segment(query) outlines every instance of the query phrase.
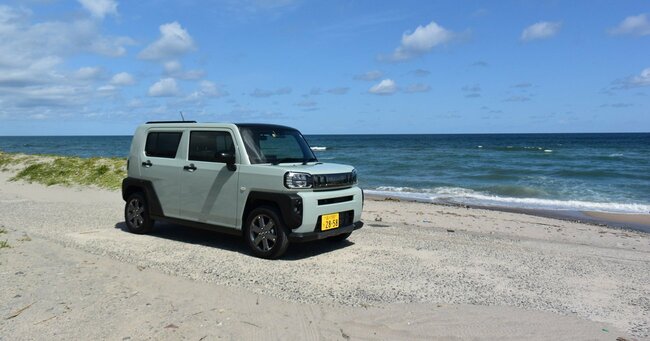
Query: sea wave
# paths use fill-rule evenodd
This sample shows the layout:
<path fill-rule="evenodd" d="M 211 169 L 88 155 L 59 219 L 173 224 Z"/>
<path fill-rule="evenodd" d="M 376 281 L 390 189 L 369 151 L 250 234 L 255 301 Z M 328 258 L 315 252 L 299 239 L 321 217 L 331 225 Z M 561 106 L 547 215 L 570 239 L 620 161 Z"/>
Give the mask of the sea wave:
<path fill-rule="evenodd" d="M 372 195 L 386 196 L 438 203 L 457 204 L 498 207 L 555 210 L 586 211 L 592 211 L 618 213 L 650 213 L 650 205 L 635 203 L 598 202 L 575 200 L 563 200 L 532 198 L 522 198 L 492 195 L 464 188 L 452 187 L 439 187 L 432 189 L 418 189 L 407 187 L 380 186 L 375 189 L 364 190 L 365 193 Z"/>
<path fill-rule="evenodd" d="M 510 145 L 506 146 L 501 146 L 487 147 L 488 149 L 492 149 L 498 151 L 514 152 L 521 151 L 525 151 L 529 152 L 534 151 L 553 152 L 553 150 L 549 148 L 541 146 L 521 146 Z M 482 145 L 479 145 L 478 148 L 486 148 Z"/>

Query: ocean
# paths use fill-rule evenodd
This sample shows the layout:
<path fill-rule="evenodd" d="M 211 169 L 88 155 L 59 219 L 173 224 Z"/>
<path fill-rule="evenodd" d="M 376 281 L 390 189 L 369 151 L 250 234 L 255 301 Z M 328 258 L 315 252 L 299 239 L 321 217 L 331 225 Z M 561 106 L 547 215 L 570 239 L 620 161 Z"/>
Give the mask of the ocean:
<path fill-rule="evenodd" d="M 306 137 L 320 161 L 349 164 L 357 168 L 361 187 L 368 193 L 434 202 L 511 208 L 628 213 L 650 213 L 650 133 L 595 134 L 468 134 L 446 135 L 310 135 Z M 88 157 L 127 157 L 131 136 L 74 136 L 44 137 L 0 137 L 0 151 L 35 154 L 52 154 Z"/>

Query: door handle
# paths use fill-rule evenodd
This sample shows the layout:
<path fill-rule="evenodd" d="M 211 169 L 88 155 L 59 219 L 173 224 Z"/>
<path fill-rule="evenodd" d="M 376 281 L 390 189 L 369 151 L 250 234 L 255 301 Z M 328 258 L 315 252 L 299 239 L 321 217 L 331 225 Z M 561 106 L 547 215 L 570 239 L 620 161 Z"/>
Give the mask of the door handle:
<path fill-rule="evenodd" d="M 193 172 L 198 168 L 193 164 L 189 164 L 191 165 L 187 165 L 182 168 L 186 171 Z"/>
<path fill-rule="evenodd" d="M 152 164 L 150 160 L 145 161 L 147 162 L 142 162 L 142 166 L 146 167 L 148 168 L 152 166 Z"/>

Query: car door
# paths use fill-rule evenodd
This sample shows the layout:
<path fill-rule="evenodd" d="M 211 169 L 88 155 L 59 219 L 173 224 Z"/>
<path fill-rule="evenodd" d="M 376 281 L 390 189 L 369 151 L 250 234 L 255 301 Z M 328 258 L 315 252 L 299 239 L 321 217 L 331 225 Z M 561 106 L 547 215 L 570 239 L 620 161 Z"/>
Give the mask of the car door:
<path fill-rule="evenodd" d="M 239 189 L 238 190 L 239 172 L 235 167 L 228 167 L 223 156 L 234 155 L 238 161 L 237 149 L 233 142 L 232 132 L 227 129 L 211 129 L 209 130 L 190 130 L 187 157 L 180 176 L 181 190 L 181 215 L 184 219 L 227 227 L 236 227 Z"/>
<path fill-rule="evenodd" d="M 180 185 L 178 180 L 181 172 L 183 160 L 180 157 L 178 151 L 182 135 L 182 130 L 150 130 L 147 134 L 145 146 L 140 157 L 141 161 L 140 168 L 140 175 L 142 179 L 150 181 L 161 206 L 164 215 L 171 217 L 178 217 L 180 210 L 180 200 L 178 196 L 180 189 Z"/>

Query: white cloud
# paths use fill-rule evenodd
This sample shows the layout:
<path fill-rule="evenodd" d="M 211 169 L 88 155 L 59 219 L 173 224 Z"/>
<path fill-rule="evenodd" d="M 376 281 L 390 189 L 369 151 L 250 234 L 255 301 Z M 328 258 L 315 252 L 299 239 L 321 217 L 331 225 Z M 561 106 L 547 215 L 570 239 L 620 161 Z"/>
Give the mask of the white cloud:
<path fill-rule="evenodd" d="M 82 80 L 93 80 L 97 79 L 101 76 L 102 72 L 102 69 L 98 67 L 82 67 L 75 71 L 73 76 L 77 79 Z"/>
<path fill-rule="evenodd" d="M 226 9 L 232 12 L 240 12 L 251 14 L 260 13 L 258 14 L 271 15 L 278 14 L 285 11 L 289 11 L 297 8 L 301 1 L 299 0 L 223 0 L 222 2 L 226 5 Z"/>
<path fill-rule="evenodd" d="M 125 86 L 135 84 L 135 78 L 130 74 L 126 72 L 121 72 L 116 74 L 111 78 L 110 85 L 121 86 Z"/>
<path fill-rule="evenodd" d="M 539 39 L 544 39 L 552 37 L 558 33 L 562 26 L 561 22 L 538 22 L 524 29 L 521 35 L 521 41 L 529 41 Z"/>
<path fill-rule="evenodd" d="M 632 77 L 631 82 L 633 84 L 641 86 L 645 86 L 650 85 L 650 68 L 645 68 L 640 74 L 640 75 Z"/>
<path fill-rule="evenodd" d="M 113 0 L 78 0 L 79 3 L 95 17 L 102 19 L 108 14 L 117 15 L 117 2 Z"/>
<path fill-rule="evenodd" d="M 97 91 L 105 93 L 110 93 L 114 92 L 117 88 L 113 85 L 104 85 L 97 88 Z"/>
<path fill-rule="evenodd" d="M 165 78 L 155 83 L 150 87 L 148 91 L 148 95 L 154 97 L 171 97 L 179 95 L 180 91 L 176 82 L 174 78 Z"/>
<path fill-rule="evenodd" d="M 30 115 L 30 118 L 37 120 L 44 120 L 48 118 L 48 116 L 43 114 L 32 114 L 34 115 Z"/>
<path fill-rule="evenodd" d="M 172 61 L 166 61 L 163 65 L 164 69 L 166 73 L 171 74 L 178 72 L 182 70 L 182 65 L 179 61 L 175 60 L 170 60 Z"/>
<path fill-rule="evenodd" d="M 418 56 L 428 52 L 437 46 L 449 42 L 456 36 L 452 31 L 448 30 L 433 21 L 425 26 L 419 26 L 411 33 L 407 32 L 403 33 L 400 46 L 396 48 L 394 52 L 390 56 L 379 58 L 391 61 L 404 61 Z"/>
<path fill-rule="evenodd" d="M 74 20 L 69 22 L 57 21 L 44 21 L 32 24 L 30 22 L 31 14 L 27 11 L 0 5 L 0 66 L 21 66 L 29 63 L 36 59 L 68 56 L 83 52 L 89 52 L 114 57 L 124 55 L 126 51 L 124 46 L 134 44 L 133 40 L 127 37 L 105 36 L 100 33 L 97 23 L 91 20 Z"/>
<path fill-rule="evenodd" d="M 134 45 L 136 44 L 134 40 L 130 38 L 126 37 L 109 37 L 97 36 L 89 45 L 89 50 L 95 53 L 111 57 L 120 57 L 126 55 L 126 50 L 125 46 Z"/>
<path fill-rule="evenodd" d="M 620 80 L 616 82 L 618 85 L 613 88 L 618 89 L 627 89 L 641 87 L 646 86 L 650 86 L 650 66 L 641 71 L 640 75 L 636 75 L 623 80 Z"/>
<path fill-rule="evenodd" d="M 382 71 L 374 70 L 373 71 L 369 71 L 362 74 L 361 74 L 356 75 L 352 78 L 356 80 L 370 81 L 374 81 L 380 79 L 383 75 Z"/>
<path fill-rule="evenodd" d="M 177 22 L 173 22 L 171 23 L 164 24 L 159 27 L 161 35 L 158 40 L 152 43 L 140 52 L 138 56 L 139 58 L 147 60 L 169 60 L 180 56 L 194 49 L 195 48 L 193 40 L 187 31 Z"/>
<path fill-rule="evenodd" d="M 11 105 L 14 105 L 14 110 L 19 109 L 29 109 L 46 107 L 50 109 L 59 107 L 62 108 L 78 105 L 87 101 L 84 97 L 88 94 L 88 89 L 66 85 L 54 85 L 52 86 L 36 86 L 10 90 L 14 95 Z"/>
<path fill-rule="evenodd" d="M 275 90 L 264 90 L 256 88 L 253 92 L 250 93 L 250 96 L 259 98 L 263 98 L 272 96 L 277 95 L 283 95 L 288 94 L 292 92 L 292 89 L 289 87 L 282 87 L 284 88 L 279 88 Z"/>
<path fill-rule="evenodd" d="M 204 80 L 199 83 L 199 89 L 191 94 L 190 93 L 189 99 L 211 98 L 218 98 L 223 97 L 229 95 L 226 91 L 221 90 L 214 82 Z"/>
<path fill-rule="evenodd" d="M 629 16 L 624 19 L 618 26 L 609 30 L 610 34 L 619 35 L 636 35 L 641 36 L 650 35 L 650 21 L 646 14 L 640 14 L 636 16 Z"/>
<path fill-rule="evenodd" d="M 369 91 L 370 93 L 380 95 L 390 95 L 396 92 L 397 88 L 396 84 L 393 80 L 389 79 L 384 79 L 379 83 L 370 88 Z"/>
<path fill-rule="evenodd" d="M 165 74 L 168 77 L 185 80 L 199 80 L 205 76 L 205 71 L 197 69 L 193 70 L 183 70 L 183 65 L 179 61 L 175 60 L 163 62 L 163 66 Z"/>
<path fill-rule="evenodd" d="M 62 117 L 71 112 L 82 113 L 86 107 L 94 105 L 98 96 L 103 96 L 96 91 L 99 81 L 103 79 L 104 71 L 98 67 L 84 67 L 71 71 L 66 61 L 79 55 L 92 58 L 92 55 L 120 56 L 126 53 L 125 45 L 133 44 L 133 40 L 127 37 L 110 36 L 103 34 L 97 20 L 73 18 L 65 21 L 53 19 L 49 15 L 35 17 L 28 8 L 0 5 L 0 99 L 3 111 L 11 113 L 10 118 L 29 118 L 32 114 L 45 113 L 51 118 Z"/>

